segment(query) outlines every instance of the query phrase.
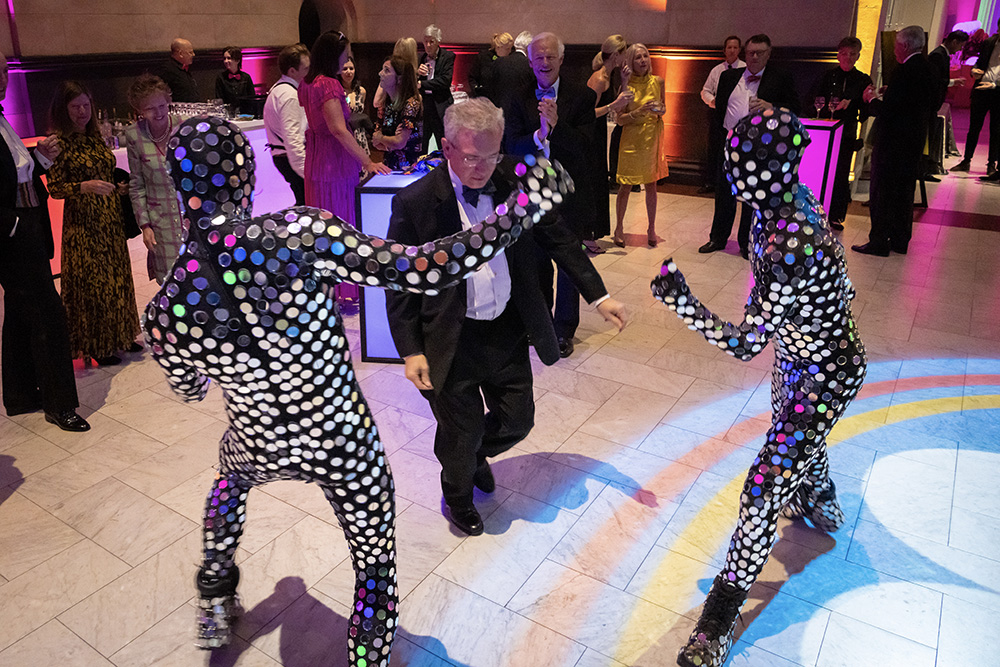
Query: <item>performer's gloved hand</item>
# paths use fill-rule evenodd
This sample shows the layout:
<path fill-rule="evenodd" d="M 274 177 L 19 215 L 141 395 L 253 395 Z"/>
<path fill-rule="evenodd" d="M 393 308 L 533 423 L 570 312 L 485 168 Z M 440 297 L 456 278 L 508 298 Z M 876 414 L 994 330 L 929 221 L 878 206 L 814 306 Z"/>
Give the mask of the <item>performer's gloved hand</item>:
<path fill-rule="evenodd" d="M 662 264 L 660 274 L 650 282 L 654 297 L 661 301 L 671 310 L 678 311 L 678 306 L 682 308 L 692 302 L 690 289 L 683 275 L 678 269 L 672 258 L 668 258 Z"/>

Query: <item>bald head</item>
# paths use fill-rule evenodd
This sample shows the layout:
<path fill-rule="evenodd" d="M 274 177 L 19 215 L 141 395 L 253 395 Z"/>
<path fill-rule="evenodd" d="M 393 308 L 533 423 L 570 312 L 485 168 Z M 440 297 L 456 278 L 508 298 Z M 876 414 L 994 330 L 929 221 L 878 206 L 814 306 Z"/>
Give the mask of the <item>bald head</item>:
<path fill-rule="evenodd" d="M 183 66 L 189 66 L 193 61 L 195 55 L 192 43 L 186 39 L 180 38 L 176 38 L 171 42 L 170 53 L 171 57 Z"/>

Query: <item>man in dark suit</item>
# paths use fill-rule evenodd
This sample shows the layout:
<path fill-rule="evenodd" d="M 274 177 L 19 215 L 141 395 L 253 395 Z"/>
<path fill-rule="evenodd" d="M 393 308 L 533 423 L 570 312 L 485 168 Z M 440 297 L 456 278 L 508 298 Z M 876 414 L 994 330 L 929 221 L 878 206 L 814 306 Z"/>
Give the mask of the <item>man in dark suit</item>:
<path fill-rule="evenodd" d="M 441 484 L 451 521 L 461 530 L 475 536 L 483 531 L 483 523 L 473 503 L 473 487 L 489 493 L 496 487 L 487 459 L 506 451 L 525 437 L 533 426 L 534 409 L 528 337 L 542 362 L 550 365 L 560 358 L 556 337 L 539 282 L 537 254 L 542 247 L 573 276 L 584 296 L 608 320 L 623 328 L 626 318 L 624 305 L 608 297 L 602 281 L 575 238 L 566 229 L 546 218 L 460 285 L 432 296 L 403 292 L 387 292 L 387 314 L 391 334 L 406 365 L 405 374 L 428 400 L 438 423 L 435 438 L 435 454 L 442 466 Z M 504 122 L 502 112 L 482 97 L 453 106 L 446 114 L 443 152 L 448 161 L 394 196 L 387 237 L 403 243 L 421 244 L 459 231 L 485 219 L 511 193 L 514 181 L 511 162 L 499 162 Z M 489 412 L 484 414 L 484 399 Z"/>
<path fill-rule="evenodd" d="M 576 189 L 557 213 L 557 222 L 571 232 L 580 246 L 587 231 L 594 229 L 593 171 L 595 167 L 591 145 L 595 123 L 596 94 L 590 88 L 560 78 L 560 68 L 563 61 L 564 46 L 557 36 L 551 33 L 541 33 L 535 36 L 528 48 L 529 60 L 536 80 L 512 96 L 505 111 L 507 125 L 506 149 L 509 154 L 521 156 L 540 151 L 560 162 L 574 180 Z M 557 287 L 554 299 L 551 290 L 553 272 L 551 260 L 543 255 L 541 259 L 540 275 L 547 302 L 554 305 L 554 324 L 562 357 L 568 357 L 573 351 L 572 340 L 579 323 L 579 292 L 569 274 L 561 267 L 558 273 Z"/>
<path fill-rule="evenodd" d="M 55 136 L 46 137 L 30 153 L 4 116 L 0 107 L 0 270 L 0 285 L 4 293 L 4 321 L 2 337 L 2 372 L 3 402 L 9 416 L 44 409 L 46 420 L 68 431 L 85 431 L 91 427 L 75 411 L 79 404 L 77 396 L 64 306 L 53 282 L 49 260 L 53 253 L 52 233 L 47 210 L 48 195 L 39 177 L 60 151 Z M 4 56 L 0 54 L 0 103 L 5 99 L 8 80 L 8 63 Z"/>
<path fill-rule="evenodd" d="M 842 230 L 851 198 L 849 177 L 852 159 L 864 142 L 858 138 L 858 127 L 869 117 L 868 109 L 862 94 L 872 83 L 870 76 L 858 70 L 855 65 L 861 55 L 862 43 L 857 37 L 848 36 L 840 41 L 837 54 L 838 65 L 824 73 L 814 91 L 814 96 L 822 96 L 831 103 L 834 98 L 840 99 L 832 114 L 834 118 L 843 121 L 842 135 L 830 206 L 828 213 L 830 226 L 834 229 Z"/>
<path fill-rule="evenodd" d="M 799 100 L 794 80 L 788 72 L 773 65 L 768 68 L 768 63 L 771 52 L 771 41 L 767 35 L 759 34 L 748 38 L 745 47 L 746 68 L 728 69 L 721 73 L 715 100 L 715 113 L 720 116 L 726 133 L 734 128 L 740 119 L 752 112 L 773 107 L 783 107 L 799 113 Z M 699 248 L 699 253 L 711 253 L 725 248 L 734 222 L 737 201 L 722 169 L 723 161 L 719 160 L 716 180 L 714 216 L 709 241 Z M 737 236 L 741 255 L 749 260 L 749 234 L 753 211 L 751 206 L 743 204 Z"/>
<path fill-rule="evenodd" d="M 948 33 L 942 44 L 928 54 L 928 60 L 935 77 L 935 88 L 936 96 L 929 122 L 928 131 L 929 135 L 928 150 L 923 179 L 932 182 L 941 181 L 934 174 L 943 173 L 944 143 L 951 124 L 950 107 L 945 105 L 948 88 L 964 84 L 965 78 L 950 78 L 951 55 L 962 50 L 968 40 L 968 33 L 958 30 Z M 945 119 L 940 124 L 937 120 L 939 116 Z"/>
<path fill-rule="evenodd" d="M 1000 181 L 1000 20 L 997 21 L 998 32 L 984 42 L 980 49 L 976 64 L 972 71 L 974 86 L 970 96 L 970 105 L 969 128 L 965 148 L 964 159 L 948 171 L 969 171 L 974 154 L 986 116 L 990 115 L 987 174 L 979 180 L 988 181 Z"/>
<path fill-rule="evenodd" d="M 870 86 L 863 96 L 875 118 L 872 136 L 873 151 L 871 160 L 870 203 L 871 228 L 868 243 L 852 246 L 852 250 L 865 254 L 888 256 L 891 250 L 905 255 L 911 235 L 914 194 L 929 120 L 937 96 L 934 73 L 922 52 L 925 42 L 925 31 L 919 26 L 909 26 L 896 33 L 894 51 L 898 65 L 890 77 L 888 86 L 877 92 Z"/>
<path fill-rule="evenodd" d="M 508 56 L 498 59 L 493 63 L 494 71 L 494 85 L 497 99 L 493 101 L 500 109 L 506 109 L 513 94 L 533 84 L 534 80 L 534 75 L 527 57 L 525 54 L 515 49 Z"/>
<path fill-rule="evenodd" d="M 436 25 L 430 25 L 425 30 L 423 41 L 425 51 L 421 54 L 417 73 L 419 86 L 423 100 L 423 135 L 422 153 L 427 154 L 431 135 L 435 137 L 439 148 L 444 135 L 443 120 L 445 112 L 453 103 L 451 88 L 455 59 L 455 53 L 440 47 L 442 32 Z"/>
<path fill-rule="evenodd" d="M 177 38 L 171 42 L 170 56 L 159 74 L 160 78 L 170 87 L 172 94 L 171 98 L 173 102 L 191 103 L 204 101 L 204 98 L 200 95 L 196 81 L 189 70 L 195 55 L 193 46 L 189 40 Z"/>

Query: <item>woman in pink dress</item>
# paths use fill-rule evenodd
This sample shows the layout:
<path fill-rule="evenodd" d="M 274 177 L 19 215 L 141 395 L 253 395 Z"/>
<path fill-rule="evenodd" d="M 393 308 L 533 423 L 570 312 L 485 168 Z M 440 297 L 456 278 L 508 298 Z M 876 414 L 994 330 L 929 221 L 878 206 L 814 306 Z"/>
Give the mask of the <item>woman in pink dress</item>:
<path fill-rule="evenodd" d="M 338 74 L 350 55 L 350 43 L 346 36 L 336 31 L 328 31 L 317 38 L 310 54 L 310 70 L 298 88 L 298 96 L 307 116 L 305 174 L 305 205 L 328 210 L 352 226 L 355 224 L 354 207 L 354 194 L 361 170 L 371 173 L 390 173 L 389 168 L 380 163 L 374 163 L 357 142 L 347 123 L 350 113 L 346 93 L 338 78 Z M 359 292 L 357 286 L 345 283 L 338 286 L 337 294 L 340 305 L 356 305 Z"/>

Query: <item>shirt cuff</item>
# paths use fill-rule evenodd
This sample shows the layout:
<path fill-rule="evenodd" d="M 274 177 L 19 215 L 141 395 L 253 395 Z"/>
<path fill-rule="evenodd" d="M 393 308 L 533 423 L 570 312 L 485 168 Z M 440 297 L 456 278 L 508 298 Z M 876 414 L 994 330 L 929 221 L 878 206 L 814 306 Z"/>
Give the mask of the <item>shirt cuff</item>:
<path fill-rule="evenodd" d="M 548 139 L 542 140 L 540 137 L 540 129 L 534 132 L 532 136 L 535 144 L 540 151 L 542 151 L 546 158 L 550 158 L 550 143 Z"/>
<path fill-rule="evenodd" d="M 591 305 L 595 307 L 596 307 L 606 300 L 610 298 L 610 294 L 605 294 L 605 295 L 601 297 L 594 301 Z"/>
<path fill-rule="evenodd" d="M 34 151 L 35 156 L 42 168 L 46 170 L 50 169 L 54 163 L 46 157 L 36 148 Z"/>

